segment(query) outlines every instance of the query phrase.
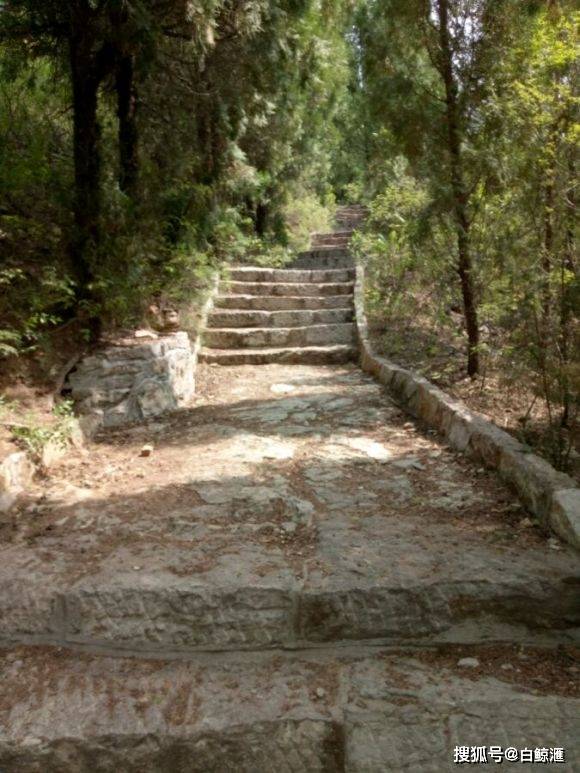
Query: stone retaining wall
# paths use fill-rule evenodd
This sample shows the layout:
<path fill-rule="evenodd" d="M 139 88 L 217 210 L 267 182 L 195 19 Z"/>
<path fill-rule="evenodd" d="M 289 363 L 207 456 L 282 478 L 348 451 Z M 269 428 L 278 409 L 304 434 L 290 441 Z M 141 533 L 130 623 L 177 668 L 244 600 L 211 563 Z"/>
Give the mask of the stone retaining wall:
<path fill-rule="evenodd" d="M 103 427 L 113 427 L 145 419 L 174 409 L 191 398 L 194 390 L 194 378 L 192 348 L 187 332 L 180 332 L 157 338 L 142 338 L 124 339 L 85 358 L 69 376 L 66 385 L 80 413 L 93 416 Z"/>
<path fill-rule="evenodd" d="M 364 304 L 364 268 L 358 265 L 355 289 L 356 324 L 361 366 L 385 385 L 396 400 L 412 415 L 421 419 L 444 435 L 451 446 L 476 458 L 486 466 L 497 470 L 503 479 L 515 490 L 526 507 L 564 540 L 580 549 L 580 491 L 572 478 L 554 469 L 547 461 L 532 453 L 514 438 L 481 415 L 468 409 L 462 401 L 452 398 L 426 379 L 374 353 L 369 336 Z"/>
<path fill-rule="evenodd" d="M 48 469 L 74 449 L 89 441 L 101 426 L 114 426 L 141 419 L 175 408 L 190 397 L 194 386 L 193 373 L 194 351 L 185 332 L 152 340 L 133 339 L 117 346 L 111 346 L 84 359 L 70 375 L 65 386 L 69 389 L 80 415 L 71 421 L 67 438 L 54 437 L 45 444 L 36 460 L 24 451 L 16 451 L 0 460 L 0 513 L 8 511 L 19 496 L 28 489 L 38 469 Z"/>
<path fill-rule="evenodd" d="M 193 395 L 195 388 L 195 373 L 201 342 L 198 334 L 192 343 L 187 333 L 182 331 L 167 335 L 158 335 L 151 331 L 139 331 L 135 336 L 122 339 L 84 358 L 68 376 L 65 386 L 75 403 L 78 416 L 72 424 L 70 442 L 50 441 L 44 448 L 38 466 L 46 469 L 67 454 L 71 448 L 78 447 L 90 440 L 100 427 L 114 427 L 138 421 L 173 410 L 187 402 Z M 17 451 L 0 460 L 0 512 L 7 511 L 32 482 L 37 466 L 25 451 Z M 198 326 L 200 330 L 204 330 L 219 287 L 219 274 L 215 272 L 207 297 L 200 312 Z"/>
<path fill-rule="evenodd" d="M 151 331 L 137 331 L 135 336 L 119 340 L 83 359 L 67 379 L 66 387 L 69 391 L 79 413 L 92 418 L 95 424 L 105 427 L 116 427 L 139 421 L 174 410 L 190 401 L 195 391 L 195 374 L 200 343 L 199 334 L 192 343 L 187 332 L 181 331 L 165 335 L 159 335 Z M 218 289 L 219 278 L 216 274 L 200 315 L 199 328 L 204 329 Z"/>

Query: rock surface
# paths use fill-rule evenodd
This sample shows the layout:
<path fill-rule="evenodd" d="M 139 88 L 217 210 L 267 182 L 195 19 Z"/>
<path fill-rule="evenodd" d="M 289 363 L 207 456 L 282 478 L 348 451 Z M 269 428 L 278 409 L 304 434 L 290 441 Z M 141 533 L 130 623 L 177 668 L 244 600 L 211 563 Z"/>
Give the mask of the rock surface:
<path fill-rule="evenodd" d="M 120 426 L 169 412 L 186 403 L 194 393 L 194 361 L 193 350 L 186 332 L 178 332 L 149 340 L 142 336 L 106 347 L 83 360 L 68 377 L 66 385 L 81 414 L 98 417 L 100 424 L 105 427 Z"/>
<path fill-rule="evenodd" d="M 381 387 L 353 366 L 267 366 L 223 369 L 203 366 L 200 376 L 201 393 L 193 406 L 145 426 L 103 434 L 88 458 L 67 459 L 38 490 L 42 510 L 33 518 L 16 516 L 0 551 L 0 641 L 6 644 L 51 642 L 147 653 L 313 646 L 327 642 L 380 640 L 395 644 L 439 640 L 516 640 L 542 631 L 569 642 L 580 619 L 580 578 L 577 554 L 565 546 L 555 552 L 539 529 L 518 527 L 524 513 L 519 504 L 494 474 L 481 473 L 431 435 L 422 433 L 388 398 Z M 82 489 L 90 486 L 91 499 L 61 498 L 58 485 L 59 474 Z M 148 458 L 140 455 L 145 444 L 156 449 Z"/>
<path fill-rule="evenodd" d="M 22 493 L 31 483 L 35 469 L 34 465 L 25 452 L 19 451 L 10 454 L 0 462 L 0 512 L 7 511 L 17 499 L 18 495 Z"/>
<path fill-rule="evenodd" d="M 580 701 L 569 681 L 573 674 L 560 656 L 538 651 L 526 651 L 527 667 L 506 671 L 498 667 L 498 650 L 479 652 L 482 664 L 480 669 L 457 669 L 444 654 L 397 655 L 381 650 L 304 653 L 294 656 L 281 653 L 229 658 L 210 656 L 199 662 L 135 661 L 21 649 L 0 655 L 0 769 L 5 773 L 90 773 L 96 770 L 129 773 L 234 773 L 316 773 L 380 773 L 405 770 L 437 773 L 454 770 L 455 746 L 538 748 L 564 747 L 570 765 L 541 766 L 549 770 L 578 770 L 577 720 Z M 502 768 L 533 771 L 537 766 L 503 763 Z M 546 675 L 537 680 L 529 675 L 536 673 Z M 513 651 L 502 657 L 518 657 Z"/>

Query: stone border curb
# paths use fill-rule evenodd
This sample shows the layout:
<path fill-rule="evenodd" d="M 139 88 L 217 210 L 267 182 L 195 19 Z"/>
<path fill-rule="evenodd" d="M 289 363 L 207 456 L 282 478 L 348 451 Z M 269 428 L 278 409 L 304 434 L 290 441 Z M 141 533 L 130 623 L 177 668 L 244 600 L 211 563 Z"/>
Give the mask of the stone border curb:
<path fill-rule="evenodd" d="M 355 287 L 355 309 L 356 331 L 362 369 L 371 374 L 387 387 L 394 398 L 408 413 L 424 421 L 443 435 L 452 447 L 475 458 L 489 468 L 497 470 L 502 478 L 515 490 L 526 507 L 537 517 L 544 526 L 549 527 L 563 540 L 580 549 L 580 490 L 569 476 L 556 470 L 546 460 L 528 451 L 521 443 L 480 414 L 470 411 L 462 401 L 452 398 L 426 379 L 374 353 L 370 340 L 364 304 L 364 267 L 357 263 Z"/>

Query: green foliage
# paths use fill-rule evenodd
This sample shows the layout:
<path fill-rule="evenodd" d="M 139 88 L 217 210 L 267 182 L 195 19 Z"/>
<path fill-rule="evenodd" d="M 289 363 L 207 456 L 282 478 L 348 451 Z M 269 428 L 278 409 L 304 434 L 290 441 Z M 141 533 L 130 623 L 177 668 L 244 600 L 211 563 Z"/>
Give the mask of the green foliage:
<path fill-rule="evenodd" d="M 0 358 L 17 354 L 37 345 L 44 329 L 60 322 L 71 307 L 73 296 L 63 248 L 63 231 L 67 220 L 66 206 L 71 169 L 70 150 L 70 132 L 63 102 L 67 92 L 55 80 L 55 71 L 46 57 L 27 64 L 11 50 L 0 49 Z"/>
<path fill-rule="evenodd" d="M 20 446 L 37 462 L 41 461 L 45 448 L 50 444 L 65 447 L 69 444 L 75 428 L 75 421 L 72 401 L 64 400 L 54 407 L 50 424 L 38 424 L 33 418 L 24 416 L 24 422 L 10 427 L 12 434 Z"/>
<path fill-rule="evenodd" d="M 578 117 L 576 30 L 579 16 L 569 3 L 555 3 L 549 8 L 526 9 L 514 2 L 470 4 L 459 1 L 450 5 L 454 12 L 489 11 L 463 40 L 454 28 L 454 74 L 460 83 L 458 114 L 467 218 L 482 336 L 480 347 L 484 373 L 489 366 L 524 384 L 545 404 L 549 419 L 547 449 L 556 465 L 565 467 L 578 414 L 580 340 L 577 313 L 580 297 L 575 247 L 576 157 Z M 375 321 L 424 314 L 442 331 L 453 327 L 462 302 L 457 289 L 453 239 L 453 192 L 449 173 L 450 156 L 444 152 L 447 128 L 444 118 L 445 103 L 430 22 L 421 19 L 422 5 L 391 0 L 382 4 L 363 4 L 358 19 L 366 108 L 369 157 L 367 190 L 373 192 L 367 233 L 357 238 L 358 253 L 369 264 L 369 308 Z"/>
<path fill-rule="evenodd" d="M 310 246 L 310 241 L 312 233 L 321 233 L 331 231 L 335 208 L 333 196 L 327 196 L 323 202 L 319 197 L 305 189 L 300 189 L 290 195 L 283 209 L 283 213 L 288 232 L 288 243 L 290 248 L 295 251 L 307 250 Z"/>
<path fill-rule="evenodd" d="M 371 201 L 365 230 L 354 235 L 353 248 L 360 261 L 366 265 L 367 281 L 367 307 L 374 322 L 387 326 L 391 319 L 413 319 L 420 310 L 417 306 L 418 300 L 440 324 L 446 324 L 449 308 L 458 304 L 460 300 L 454 278 L 454 267 L 452 259 L 452 234 L 445 222 L 433 221 L 431 213 L 434 204 L 429 190 L 410 174 L 404 159 L 397 159 L 392 166 L 393 180 Z"/>
<path fill-rule="evenodd" d="M 143 2 L 127 5 L 101 4 L 91 17 L 95 42 L 132 58 L 138 102 L 137 124 L 139 175 L 137 191 L 120 190 L 117 102 L 113 53 L 107 54 L 98 107 L 101 204 L 98 242 L 87 245 L 85 259 L 92 275 L 86 287 L 73 260 L 75 189 L 68 31 L 75 22 L 66 4 L 10 0 L 0 21 L 0 284 L 0 358 L 42 347 L 45 334 L 74 318 L 100 317 L 106 328 L 139 324 L 152 299 L 183 305 L 192 304 L 214 268 L 241 261 L 280 266 L 290 259 L 289 249 L 304 246 L 308 230 L 327 226 L 334 160 L 341 138 L 334 121 L 346 104 L 350 48 L 344 36 L 349 4 L 344 0 L 331 5 L 313 0 L 241 3 L 219 0 L 192 7 L 186 19 L 179 4 L 167 5 L 162 20 L 153 6 Z"/>

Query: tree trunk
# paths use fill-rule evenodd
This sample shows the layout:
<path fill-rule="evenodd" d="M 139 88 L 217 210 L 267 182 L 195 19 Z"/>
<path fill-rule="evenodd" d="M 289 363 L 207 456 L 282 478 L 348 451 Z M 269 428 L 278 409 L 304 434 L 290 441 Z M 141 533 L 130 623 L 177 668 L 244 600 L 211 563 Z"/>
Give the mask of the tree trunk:
<path fill-rule="evenodd" d="M 474 294 L 472 275 L 472 264 L 469 247 L 468 228 L 466 223 L 464 231 L 460 224 L 457 235 L 459 259 L 458 268 L 461 283 L 466 329 L 468 337 L 468 353 L 467 372 L 470 377 L 476 376 L 479 371 L 479 327 L 476 300 Z"/>
<path fill-rule="evenodd" d="M 132 198 L 136 198 L 137 191 L 139 164 L 138 155 L 138 131 L 136 122 L 138 105 L 134 74 L 134 58 L 130 55 L 122 55 L 118 61 L 116 74 L 117 110 L 119 125 L 118 131 L 119 149 L 119 185 L 121 190 Z"/>
<path fill-rule="evenodd" d="M 202 184 L 210 186 L 214 182 L 215 176 L 213 153 L 213 146 L 211 132 L 211 123 L 207 103 L 202 103 L 198 112 L 197 121 L 198 144 L 200 149 L 199 174 L 199 179 Z"/>
<path fill-rule="evenodd" d="M 89 304 L 89 325 L 92 338 L 98 337 L 100 325 L 94 306 L 95 296 L 91 284 L 94 279 L 94 267 L 100 242 L 101 197 L 100 184 L 100 128 L 97 115 L 99 80 L 90 36 L 81 32 L 72 35 L 69 41 L 69 51 L 73 100 L 73 132 L 75 185 L 74 194 L 74 232 L 71 248 L 73 267 L 77 282 L 77 297 L 80 305 Z"/>
<path fill-rule="evenodd" d="M 570 356 L 571 323 L 574 316 L 574 286 L 577 281 L 575 260 L 576 252 L 575 237 L 576 215 L 575 192 L 576 171 L 575 166 L 575 157 L 572 155 L 568 162 L 568 186 L 566 192 L 566 230 L 565 249 L 561 269 L 560 331 L 559 340 L 562 369 L 562 409 L 561 424 L 562 428 L 568 428 L 570 423 L 572 399 L 570 380 L 568 372 L 571 357 Z"/>
<path fill-rule="evenodd" d="M 266 232 L 269 215 L 269 208 L 267 204 L 259 201 L 256 207 L 255 224 L 255 232 L 258 237 L 263 238 Z"/>
<path fill-rule="evenodd" d="M 550 284 L 553 259 L 554 239 L 553 218 L 554 200 L 553 170 L 548 170 L 549 181 L 545 184 L 544 195 L 544 239 L 542 261 L 543 280 L 542 291 L 542 302 L 544 333 L 547 336 L 549 332 L 551 311 L 552 294 Z"/>
<path fill-rule="evenodd" d="M 540 289 L 541 317 L 538 328 L 538 365 L 542 373 L 546 373 L 550 351 L 550 344 L 553 343 L 551 332 L 551 306 L 552 302 L 551 275 L 553 260 L 554 235 L 552 218 L 554 202 L 554 187 L 552 182 L 548 181 L 543 186 L 544 203 L 543 212 L 543 239 L 541 261 L 542 276 Z M 551 180 L 551 169 L 549 171 L 547 180 Z"/>
<path fill-rule="evenodd" d="M 449 34 L 448 0 L 437 0 L 439 21 L 440 72 L 445 88 L 448 151 L 450 159 L 451 185 L 453 196 L 454 212 L 458 253 L 458 263 L 457 268 L 461 283 L 466 331 L 468 338 L 468 354 L 467 371 L 469 376 L 474 377 L 479 371 L 479 330 L 477 309 L 474 288 L 470 238 L 470 223 L 468 215 L 468 203 L 469 199 L 464 178 L 458 110 L 458 89 L 453 70 L 453 55 Z"/>

